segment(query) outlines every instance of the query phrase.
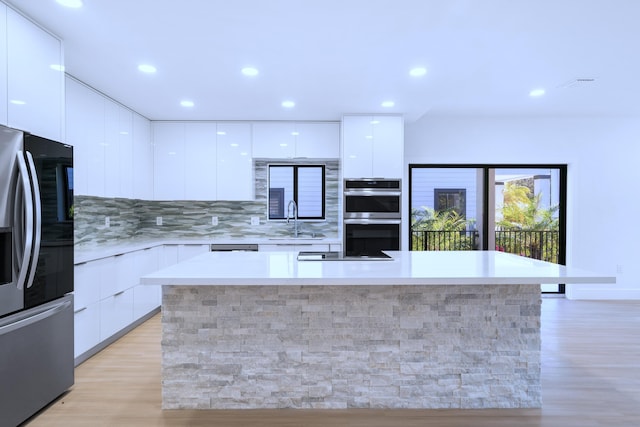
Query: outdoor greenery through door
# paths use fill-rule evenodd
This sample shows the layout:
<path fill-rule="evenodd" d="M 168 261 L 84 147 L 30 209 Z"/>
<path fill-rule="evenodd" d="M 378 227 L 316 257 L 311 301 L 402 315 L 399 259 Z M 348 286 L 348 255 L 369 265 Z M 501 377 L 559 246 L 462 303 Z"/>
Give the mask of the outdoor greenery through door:
<path fill-rule="evenodd" d="M 409 204 L 411 213 L 410 250 L 497 250 L 564 265 L 566 259 L 565 240 L 566 218 L 565 214 L 566 196 L 566 165 L 509 165 L 505 166 L 481 165 L 468 166 L 452 165 L 409 165 Z M 564 284 L 546 284 L 542 286 L 543 292 L 564 293 Z"/>

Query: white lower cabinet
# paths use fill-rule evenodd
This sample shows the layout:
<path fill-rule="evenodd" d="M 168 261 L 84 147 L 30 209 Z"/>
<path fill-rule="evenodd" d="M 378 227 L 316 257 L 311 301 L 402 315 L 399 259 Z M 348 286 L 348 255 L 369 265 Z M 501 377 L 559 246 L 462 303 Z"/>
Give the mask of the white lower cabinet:
<path fill-rule="evenodd" d="M 178 245 L 178 262 L 181 262 L 185 260 L 193 257 L 202 253 L 208 252 L 210 249 L 210 245 L 206 244 L 195 244 L 193 245 Z"/>
<path fill-rule="evenodd" d="M 133 322 L 133 289 L 127 289 L 100 301 L 100 341 L 104 341 Z"/>
<path fill-rule="evenodd" d="M 80 308 L 76 308 L 74 314 L 74 357 L 81 355 L 100 343 L 100 304 L 96 302 L 84 306 Z M 77 305 L 77 297 L 74 301 Z"/>
<path fill-rule="evenodd" d="M 133 316 L 134 320 L 142 317 L 161 305 L 161 285 L 139 285 L 133 288 L 133 299 L 134 303 L 133 312 Z"/>
<path fill-rule="evenodd" d="M 102 343 L 159 307 L 161 303 L 161 286 L 140 285 L 140 277 L 159 269 L 163 247 L 159 246 L 100 259 L 76 265 L 74 269 L 74 316 L 75 328 L 74 337 L 75 345 L 74 354 L 76 358 Z"/>

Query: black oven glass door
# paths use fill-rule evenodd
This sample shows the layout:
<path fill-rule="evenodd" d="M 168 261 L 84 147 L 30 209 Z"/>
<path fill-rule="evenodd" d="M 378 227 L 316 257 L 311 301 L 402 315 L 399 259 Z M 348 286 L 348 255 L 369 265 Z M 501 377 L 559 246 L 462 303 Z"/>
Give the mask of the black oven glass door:
<path fill-rule="evenodd" d="M 396 218 L 400 216 L 401 203 L 400 199 L 400 195 L 345 195 L 345 217 L 356 217 L 368 214 L 381 214 Z"/>
<path fill-rule="evenodd" d="M 345 222 L 344 226 L 345 240 L 345 246 L 344 251 L 346 256 L 374 256 L 385 250 L 400 250 L 400 221 L 386 223 L 375 222 L 365 223 L 351 223 Z"/>
<path fill-rule="evenodd" d="M 41 203 L 41 240 L 38 260 L 32 286 L 25 289 L 25 308 L 33 307 L 58 298 L 73 291 L 73 265 L 74 259 L 73 242 L 73 168 L 72 147 L 61 143 L 31 135 L 25 135 L 25 149 L 32 154 L 37 176 Z"/>

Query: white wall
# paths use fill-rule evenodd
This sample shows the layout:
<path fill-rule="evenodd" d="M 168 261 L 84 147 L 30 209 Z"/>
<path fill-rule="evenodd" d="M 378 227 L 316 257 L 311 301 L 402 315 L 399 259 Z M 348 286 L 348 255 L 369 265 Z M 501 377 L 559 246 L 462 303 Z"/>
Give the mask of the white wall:
<path fill-rule="evenodd" d="M 640 213 L 640 118 L 518 118 L 426 117 L 405 127 L 405 163 L 514 164 L 568 164 L 567 247 L 567 263 L 572 266 L 617 276 L 617 284 L 587 285 L 567 285 L 567 297 L 574 299 L 640 299 L 640 225 L 637 220 Z"/>

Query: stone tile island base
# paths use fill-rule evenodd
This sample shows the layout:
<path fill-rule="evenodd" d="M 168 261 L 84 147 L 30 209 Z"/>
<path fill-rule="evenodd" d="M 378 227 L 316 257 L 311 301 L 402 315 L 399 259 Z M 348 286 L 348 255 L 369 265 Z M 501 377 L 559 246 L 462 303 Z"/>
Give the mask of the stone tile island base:
<path fill-rule="evenodd" d="M 348 286 L 165 286 L 163 290 L 162 388 L 164 409 L 341 408 L 533 408 L 541 406 L 540 366 L 540 293 L 538 285 Z"/>

